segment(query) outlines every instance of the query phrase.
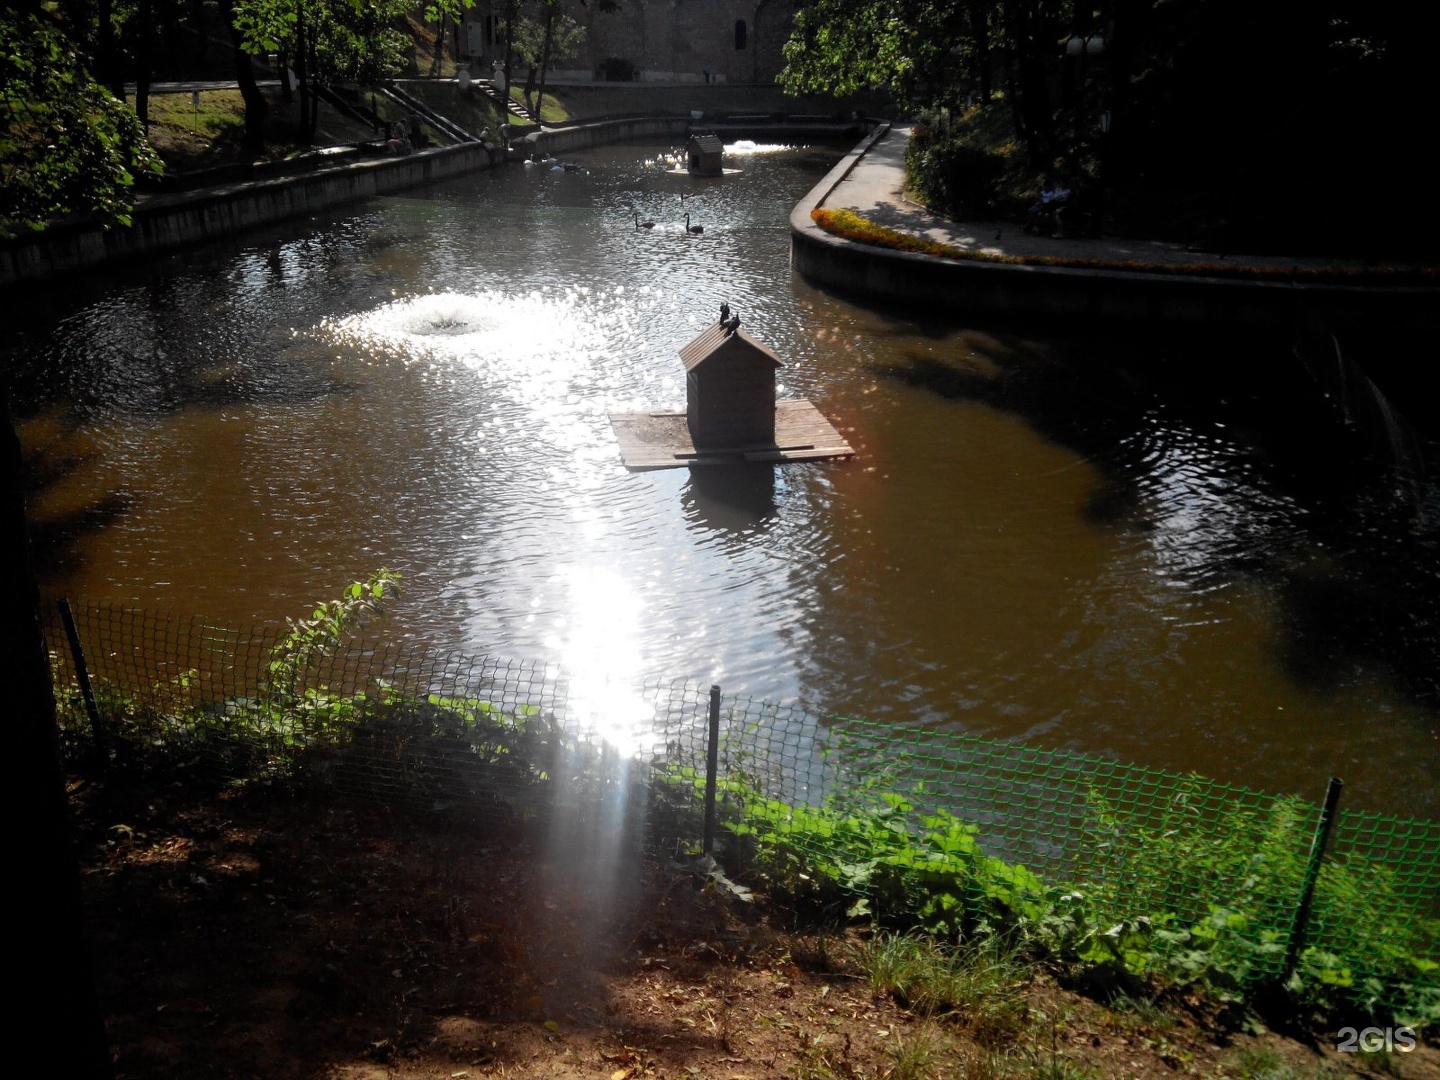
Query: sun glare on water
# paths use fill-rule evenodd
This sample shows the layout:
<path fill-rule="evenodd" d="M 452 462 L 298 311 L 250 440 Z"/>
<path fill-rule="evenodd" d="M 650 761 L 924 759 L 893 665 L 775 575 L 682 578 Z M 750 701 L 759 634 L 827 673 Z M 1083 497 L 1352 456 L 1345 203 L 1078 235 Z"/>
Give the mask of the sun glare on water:
<path fill-rule="evenodd" d="M 621 574 L 606 567 L 587 564 L 571 564 L 552 579 L 565 593 L 562 615 L 546 644 L 559 659 L 557 664 L 570 683 L 570 704 L 579 722 L 628 757 L 644 749 L 645 733 L 651 730 L 654 711 L 637 689 L 644 661 L 640 642 L 645 602 Z"/>
<path fill-rule="evenodd" d="M 670 362 L 670 350 L 651 347 L 645 334 L 663 297 L 658 291 L 629 291 L 617 286 L 604 289 L 551 287 L 522 293 L 446 291 L 399 298 L 369 310 L 325 321 L 319 332 L 329 344 L 373 361 L 448 369 L 462 384 L 454 408 L 466 412 L 475 437 L 477 468 L 500 469 L 550 507 L 548 538 L 536 541 L 566 559 L 537 588 L 536 602 L 554 614 L 542 650 L 570 686 L 569 705 L 575 720 L 627 756 L 640 750 L 654 713 L 635 687 L 642 670 L 644 600 L 619 571 L 573 554 L 603 542 L 606 521 L 620 510 L 614 502 L 617 474 L 623 479 L 607 413 L 642 400 L 672 396 L 676 391 L 657 381 L 657 350 Z M 535 553 L 518 547 L 512 556 L 521 561 Z"/>

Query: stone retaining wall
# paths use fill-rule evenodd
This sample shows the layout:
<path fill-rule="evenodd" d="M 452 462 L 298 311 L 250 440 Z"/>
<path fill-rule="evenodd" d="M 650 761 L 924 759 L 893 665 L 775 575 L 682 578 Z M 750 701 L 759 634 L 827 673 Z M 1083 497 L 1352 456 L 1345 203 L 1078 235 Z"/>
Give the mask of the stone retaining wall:
<path fill-rule="evenodd" d="M 979 260 L 957 260 L 857 243 L 823 231 L 811 218 L 811 211 L 822 204 L 890 125 L 881 125 L 844 157 L 793 209 L 791 216 L 791 267 L 813 283 L 878 300 L 948 312 L 1031 316 L 1071 324 L 1107 320 L 1274 326 L 1310 311 L 1322 311 L 1332 328 L 1379 319 L 1408 319 L 1436 308 L 1440 288 L 1323 284 L 1134 271 L 1023 265 Z"/>
<path fill-rule="evenodd" d="M 662 117 L 604 121 L 571 125 L 560 128 L 551 128 L 526 136 L 519 144 L 542 154 L 556 155 L 614 142 L 635 141 L 656 138 L 674 138 L 683 141 L 689 129 L 690 120 L 682 117 Z"/>
<path fill-rule="evenodd" d="M 377 158 L 338 166 L 302 175 L 229 185 L 197 192 L 154 197 L 135 209 L 132 227 L 103 230 L 88 221 L 55 226 L 42 233 L 0 243 L 0 286 L 38 282 L 112 261 L 147 256 L 326 210 L 377 195 L 405 189 L 492 166 L 503 160 L 502 152 L 473 143 L 418 152 L 404 158 Z"/>

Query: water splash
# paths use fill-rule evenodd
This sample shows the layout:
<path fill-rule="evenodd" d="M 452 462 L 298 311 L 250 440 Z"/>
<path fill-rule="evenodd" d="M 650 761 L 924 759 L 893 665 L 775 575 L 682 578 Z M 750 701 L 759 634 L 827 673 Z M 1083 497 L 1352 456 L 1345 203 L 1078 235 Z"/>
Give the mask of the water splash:
<path fill-rule="evenodd" d="M 1435 488 L 1423 439 L 1370 376 L 1362 364 L 1345 349 L 1338 335 L 1318 320 L 1298 337 L 1293 352 L 1321 389 L 1322 394 L 1336 408 L 1346 426 L 1367 441 L 1393 477 L 1396 497 L 1411 508 L 1423 528 L 1428 516 L 1426 510 Z"/>
<path fill-rule="evenodd" d="M 787 144 L 769 143 L 757 143 L 752 140 L 744 139 L 724 145 L 724 154 L 735 156 L 757 156 L 784 153 L 791 151 L 795 148 Z"/>

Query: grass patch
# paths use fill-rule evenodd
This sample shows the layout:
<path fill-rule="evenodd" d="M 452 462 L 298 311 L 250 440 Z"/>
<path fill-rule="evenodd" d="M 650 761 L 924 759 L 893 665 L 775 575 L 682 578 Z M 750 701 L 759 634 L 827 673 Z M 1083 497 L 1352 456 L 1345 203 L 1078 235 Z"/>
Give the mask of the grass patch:
<path fill-rule="evenodd" d="M 256 159 L 243 150 L 244 120 L 244 101 L 238 89 L 201 91 L 197 96 L 188 93 L 151 95 L 148 138 L 166 164 L 167 172 L 181 172 L 250 162 Z M 322 103 L 314 141 L 300 139 L 297 102 L 285 103 L 277 87 L 262 88 L 267 101 L 266 146 L 260 160 L 278 161 L 315 147 L 356 143 L 376 137 L 374 131 Z"/>
<path fill-rule="evenodd" d="M 164 125 L 185 131 L 197 137 L 216 139 L 243 128 L 243 100 L 238 90 L 209 90 L 194 94 L 153 94 L 149 101 L 149 114 L 152 125 Z"/>
<path fill-rule="evenodd" d="M 958 1026 L 978 1044 L 992 1048 L 1014 1041 L 1025 1028 L 1029 1019 L 1027 990 L 1032 980 L 1032 969 L 1027 962 L 992 939 L 986 943 L 952 947 L 925 936 L 880 934 L 862 946 L 858 960 L 873 991 L 890 994 L 918 1014 L 941 1018 Z"/>
<path fill-rule="evenodd" d="M 891 1062 L 885 1080 L 927 1080 L 947 1074 L 954 1049 L 949 1040 L 931 1025 L 922 1025 L 907 1036 L 897 1035 L 893 1044 L 886 1049 Z"/>
<path fill-rule="evenodd" d="M 1301 1066 L 1288 1061 L 1274 1049 L 1267 1047 L 1243 1048 L 1236 1056 L 1232 1065 L 1227 1066 L 1223 1075 L 1234 1080 L 1330 1080 L 1344 1075 L 1336 1068 L 1328 1065 L 1320 1066 L 1310 1062 Z"/>
<path fill-rule="evenodd" d="M 434 111 L 446 117 L 476 136 L 488 129 L 492 136 L 498 136 L 498 128 L 501 122 L 499 106 L 473 85 L 463 89 L 452 80 L 416 80 L 401 84 L 402 89 Z M 399 104 L 377 96 L 376 108 L 389 118 L 387 110 L 395 112 L 395 119 L 402 118 L 403 110 Z"/>

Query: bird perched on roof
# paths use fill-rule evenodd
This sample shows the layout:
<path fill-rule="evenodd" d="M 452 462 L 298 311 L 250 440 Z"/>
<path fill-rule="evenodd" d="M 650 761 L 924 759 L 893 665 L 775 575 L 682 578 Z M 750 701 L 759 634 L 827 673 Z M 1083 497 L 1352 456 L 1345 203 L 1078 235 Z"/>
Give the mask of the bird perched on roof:
<path fill-rule="evenodd" d="M 727 335 L 734 335 L 740 324 L 740 316 L 736 314 L 723 324 Z"/>
<path fill-rule="evenodd" d="M 720 317 L 719 322 L 723 324 L 727 321 L 730 315 L 730 310 L 728 302 L 722 302 L 720 305 Z"/>

